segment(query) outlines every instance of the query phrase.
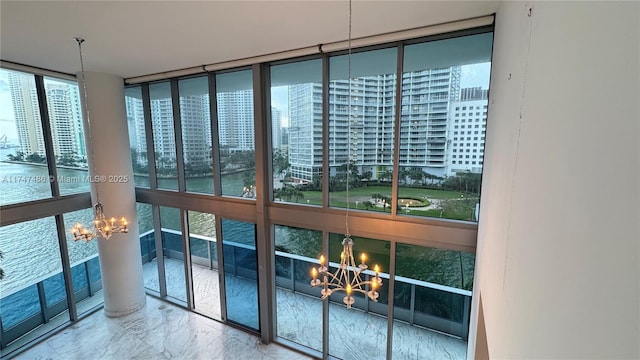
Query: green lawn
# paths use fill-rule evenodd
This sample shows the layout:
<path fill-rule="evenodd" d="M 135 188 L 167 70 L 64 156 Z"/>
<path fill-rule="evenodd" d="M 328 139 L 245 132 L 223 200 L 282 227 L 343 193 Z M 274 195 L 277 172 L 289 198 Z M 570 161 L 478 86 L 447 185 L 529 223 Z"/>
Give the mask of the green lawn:
<path fill-rule="evenodd" d="M 420 198 L 447 200 L 452 199 L 458 199 L 465 195 L 470 196 L 462 192 L 440 190 L 416 188 L 402 187 L 399 190 L 399 197 Z M 383 186 L 370 186 L 368 187 L 361 187 L 349 190 L 349 195 L 351 202 L 359 201 L 360 202 L 368 200 L 372 194 L 377 193 L 391 197 L 392 188 Z M 305 202 L 310 199 L 309 203 L 318 205 L 321 204 L 322 194 L 318 191 L 303 191 L 305 198 L 300 202 Z M 334 203 L 342 202 L 346 204 L 346 191 L 330 192 L 330 198 Z"/>
<path fill-rule="evenodd" d="M 461 192 L 418 188 L 410 187 L 401 187 L 399 190 L 399 198 L 405 198 L 426 199 L 431 201 L 436 200 L 435 205 L 438 205 L 437 201 L 446 202 L 446 206 L 438 207 L 434 209 L 424 210 L 419 210 L 411 208 L 408 211 L 403 208 L 399 209 L 399 213 L 417 216 L 435 217 L 462 220 L 471 220 L 475 211 L 475 205 L 478 196 Z M 368 186 L 349 190 L 349 200 L 351 209 L 367 210 L 373 211 L 390 213 L 390 208 L 382 209 L 381 207 L 365 208 L 363 202 L 371 200 L 371 195 L 375 193 L 390 197 L 392 189 L 390 186 Z M 299 200 L 298 203 L 305 204 L 318 205 L 322 205 L 322 193 L 318 191 L 303 191 L 304 198 Z M 347 204 L 347 198 L 346 191 L 330 192 L 330 207 L 346 208 Z M 295 202 L 292 198 L 291 202 Z"/>

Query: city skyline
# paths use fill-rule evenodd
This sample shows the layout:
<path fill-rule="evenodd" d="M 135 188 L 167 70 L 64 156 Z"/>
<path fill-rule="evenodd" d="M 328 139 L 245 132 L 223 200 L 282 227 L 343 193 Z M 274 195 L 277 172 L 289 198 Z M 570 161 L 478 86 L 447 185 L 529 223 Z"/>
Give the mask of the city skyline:
<path fill-rule="evenodd" d="M 34 154 L 41 156 L 45 155 L 42 126 L 34 76 L 28 74 L 2 69 L 0 73 L 0 100 L 2 105 L 0 137 L 2 147 L 12 147 L 21 152 L 26 156 Z M 44 77 L 45 94 L 48 105 L 48 114 L 53 140 L 53 149 L 56 156 L 65 157 L 68 163 L 86 158 L 86 152 L 78 88 L 76 82 Z"/>
<path fill-rule="evenodd" d="M 447 90 L 420 107 L 405 106 L 407 100 L 403 99 L 400 149 L 400 167 L 417 167 L 436 176 L 452 176 L 458 171 L 481 172 L 484 141 L 484 136 L 473 136 L 473 142 L 458 142 L 453 125 L 453 103 L 463 106 L 459 99 L 462 84 L 483 84 L 479 88 L 484 90 L 484 103 L 475 105 L 486 107 L 489 63 L 450 67 L 448 72 L 443 72 L 439 81 L 445 81 Z M 276 138 L 273 144 L 275 149 L 285 144 L 294 179 L 308 181 L 321 172 L 321 142 L 306 143 L 310 131 L 315 132 L 321 128 L 321 87 L 302 84 L 290 86 L 273 87 L 272 91 L 277 95 L 272 98 L 272 133 Z M 396 76 L 392 74 L 358 78 L 356 82 L 374 84 L 379 81 L 389 88 L 385 99 L 374 100 L 386 102 L 385 109 L 372 110 L 362 105 L 359 112 L 363 126 L 349 135 L 352 150 L 348 158 L 357 162 L 361 172 L 371 171 L 375 180 L 387 167 L 392 166 L 394 109 L 395 105 L 395 93 L 389 95 L 395 86 Z M 232 151 L 249 151 L 254 149 L 252 90 L 217 93 L 219 136 L 221 146 Z M 210 133 L 209 95 L 204 93 L 180 98 L 183 126 L 184 148 L 185 162 L 207 162 L 211 146 L 209 138 L 200 136 L 195 141 L 194 134 Z M 170 98 L 151 99 L 154 122 L 154 150 L 171 163 L 175 162 L 175 142 L 172 136 L 166 137 L 162 124 L 173 126 Z M 130 130 L 131 147 L 138 152 L 138 161 L 146 164 L 146 144 L 141 101 L 131 102 L 132 98 L 127 98 L 127 117 L 136 124 Z M 408 144 L 406 119 L 422 116 L 428 107 L 430 115 L 428 132 L 425 127 L 418 133 L 412 133 L 411 140 L 418 136 L 425 153 L 417 157 L 415 143 Z M 56 89 L 60 100 L 64 102 L 64 87 L 70 87 L 66 81 L 48 85 L 47 97 L 51 97 L 50 116 L 53 125 L 57 123 L 64 124 L 65 120 L 56 111 Z M 61 126 L 52 126 L 54 138 L 61 139 L 72 132 L 80 114 L 76 110 L 69 116 L 67 130 Z M 329 160 L 332 176 L 347 157 L 334 147 Z M 345 121 L 347 106 L 330 103 L 332 121 Z M 317 93 L 314 98 L 301 106 L 300 95 L 292 96 L 292 89 L 306 87 L 306 92 Z M 67 147 L 56 146 L 56 154 L 69 152 L 69 146 L 85 149 L 82 139 L 76 136 Z M 331 81 L 331 92 L 341 91 L 344 101 L 348 84 L 346 80 Z M 383 111 L 386 115 L 373 120 L 385 129 L 369 129 L 363 125 L 369 124 L 368 115 Z M 374 155 L 365 155 L 371 147 L 366 141 L 358 148 L 358 139 L 374 139 L 387 145 L 376 144 Z M 403 94 L 411 89 L 408 78 L 420 78 L 418 71 L 403 74 Z M 8 71 L 3 71 L 0 80 L 0 92 L 10 92 Z M 347 140 L 346 133 L 332 131 L 330 135 L 330 142 Z M 300 127 L 305 117 L 313 118 L 304 137 L 300 137 Z M 474 119 L 482 129 L 473 131 L 485 131 L 486 117 L 486 112 L 480 118 Z M 455 151 L 473 151 L 467 159 L 460 161 Z M 21 140 L 16 130 L 14 136 L 7 135 L 7 141 Z M 421 90 L 421 99 L 425 100 L 431 90 Z M 282 104 L 286 89 L 286 111 L 279 108 Z M 79 108 L 79 99 L 76 94 L 75 101 L 70 108 Z M 290 131 L 292 117 L 296 123 L 296 131 Z M 302 116 L 299 112 L 304 108 L 312 112 Z M 3 126 L 0 136 L 11 131 Z M 465 146 L 470 149 L 452 150 L 458 146 Z M 11 105 L 12 111 L 9 115 L 15 116 L 16 109 Z M 11 124 L 11 120 L 3 119 L 3 124 Z M 413 89 L 412 99 L 419 95 Z M 381 96 L 372 91 L 373 98 Z M 442 69 L 431 69 L 434 74 Z M 413 153 L 409 150 L 409 146 L 414 146 Z M 75 151 L 82 156 L 85 151 Z M 281 139 L 283 133 L 288 139 Z M 432 155 L 424 156 L 427 151 Z"/>

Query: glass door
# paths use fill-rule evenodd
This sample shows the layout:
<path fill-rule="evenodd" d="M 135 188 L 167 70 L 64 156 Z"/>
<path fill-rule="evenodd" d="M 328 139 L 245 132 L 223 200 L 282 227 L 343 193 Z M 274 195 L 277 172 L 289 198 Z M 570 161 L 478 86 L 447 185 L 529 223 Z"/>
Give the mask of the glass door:
<path fill-rule="evenodd" d="M 226 219 L 222 219 L 221 225 L 222 229 L 223 260 L 224 278 L 224 294 L 226 306 L 226 319 L 254 330 L 259 331 L 258 285 L 258 277 L 255 224 Z"/>

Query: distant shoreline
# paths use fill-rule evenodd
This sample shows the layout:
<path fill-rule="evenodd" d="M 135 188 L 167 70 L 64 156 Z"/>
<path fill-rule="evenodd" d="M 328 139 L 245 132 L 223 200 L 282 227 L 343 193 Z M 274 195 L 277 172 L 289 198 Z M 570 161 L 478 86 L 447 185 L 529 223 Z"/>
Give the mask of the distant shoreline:
<path fill-rule="evenodd" d="M 7 163 L 25 165 L 30 165 L 34 166 L 47 167 L 47 164 L 40 163 L 36 163 L 21 161 L 4 160 L 0 160 L 0 162 Z M 88 168 L 75 167 L 63 165 L 56 165 L 56 168 L 61 168 L 71 170 L 76 170 L 88 172 Z M 240 169 L 222 172 L 221 175 L 227 175 L 245 172 L 252 170 L 248 168 L 244 168 Z M 213 173 L 209 174 L 194 176 L 190 176 L 189 179 L 198 178 L 204 178 L 208 177 L 213 176 Z M 149 177 L 149 174 L 139 173 L 134 172 L 133 175 L 140 177 Z M 175 179 L 178 177 L 170 176 L 156 176 L 160 179 Z"/>

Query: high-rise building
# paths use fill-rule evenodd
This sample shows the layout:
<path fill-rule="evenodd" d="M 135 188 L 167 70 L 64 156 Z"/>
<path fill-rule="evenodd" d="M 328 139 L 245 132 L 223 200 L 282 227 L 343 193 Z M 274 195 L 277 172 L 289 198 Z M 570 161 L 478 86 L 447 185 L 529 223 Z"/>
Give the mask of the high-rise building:
<path fill-rule="evenodd" d="M 334 176 L 340 166 L 345 164 L 348 160 L 355 164 L 361 174 L 365 171 L 371 171 L 375 179 L 378 168 L 393 165 L 393 154 L 396 74 L 390 74 L 380 75 L 368 76 L 352 79 L 350 86 L 347 80 L 334 81 L 330 82 L 329 118 L 329 158 L 330 176 Z"/>
<path fill-rule="evenodd" d="M 255 149 L 254 136 L 253 90 L 241 90 L 230 92 L 217 93 L 218 119 L 219 136 L 220 146 L 222 151 L 251 151 Z"/>
<path fill-rule="evenodd" d="M 147 154 L 147 147 L 146 143 L 144 119 L 142 100 L 141 98 L 134 96 L 125 96 L 126 110 L 127 120 L 129 124 L 129 137 L 131 149 L 135 155 L 135 161 L 143 167 L 148 165 Z"/>
<path fill-rule="evenodd" d="M 185 163 L 195 166 L 210 165 L 212 147 L 211 138 L 211 123 L 209 99 L 208 93 L 180 97 L 180 112 L 182 132 L 183 152 Z M 219 137 L 222 150 L 233 151 L 242 151 L 253 150 L 254 146 L 252 94 L 250 90 L 233 93 L 222 93 L 217 95 L 218 109 Z M 173 129 L 173 118 L 172 103 L 170 98 L 150 99 L 155 157 L 162 157 L 165 163 L 173 165 L 176 161 L 176 147 Z M 144 166 L 147 162 L 145 130 L 142 100 L 135 96 L 126 96 L 127 117 L 130 124 L 130 141 L 136 154 L 138 163 Z"/>
<path fill-rule="evenodd" d="M 302 181 L 312 181 L 314 175 L 320 175 L 322 168 L 322 85 L 315 83 L 293 85 L 289 87 L 289 115 L 290 125 L 288 129 L 288 154 L 291 177 Z"/>
<path fill-rule="evenodd" d="M 197 167 L 208 166 L 211 164 L 211 122 L 209 104 L 209 93 L 189 96 L 180 96 L 180 111 L 182 132 L 183 152 L 186 167 L 187 164 Z"/>
<path fill-rule="evenodd" d="M 488 101 L 488 91 L 477 87 L 475 88 L 466 88 L 461 90 L 461 101 L 456 101 L 451 103 L 451 109 L 449 113 L 447 149 L 447 176 L 453 176 L 459 172 L 464 172 L 481 173 L 484 159 L 484 148 L 486 132 L 486 125 Z"/>
<path fill-rule="evenodd" d="M 447 121 L 450 103 L 459 99 L 461 67 L 457 66 L 453 67 L 430 69 L 404 73 L 402 83 L 403 93 L 400 129 L 400 143 L 399 166 L 406 168 L 421 168 L 424 172 L 437 176 L 443 176 L 447 165 L 445 156 L 447 141 Z"/>
<path fill-rule="evenodd" d="M 56 156 L 69 156 L 77 158 L 86 158 L 86 151 L 82 126 L 82 116 L 80 108 L 78 89 L 77 84 L 60 81 L 49 81 L 45 78 L 45 91 L 47 99 L 49 121 L 51 128 L 54 152 Z M 45 157 L 46 151 L 44 145 L 42 126 L 35 82 L 32 76 L 17 73 L 9 71 L 8 75 L 10 91 L 20 146 L 20 150 L 26 155 L 37 154 Z"/>
<path fill-rule="evenodd" d="M 26 155 L 35 154 L 42 156 L 46 155 L 45 151 L 43 134 L 34 77 L 14 72 L 8 72 L 8 77 L 11 97 L 20 147 L 20 151 Z"/>
<path fill-rule="evenodd" d="M 82 116 L 80 112 L 80 107 L 78 90 L 77 86 L 61 82 L 47 82 L 45 79 L 45 86 L 50 124 L 53 138 L 54 152 L 57 156 L 71 156 L 75 157 L 86 158 L 86 153 L 84 141 L 84 136 L 82 128 Z"/>
<path fill-rule="evenodd" d="M 281 130 L 282 112 L 278 108 L 271 106 L 271 116 L 272 124 L 271 122 L 272 132 L 272 148 L 276 149 L 280 148 L 282 144 L 282 134 Z"/>
<path fill-rule="evenodd" d="M 150 100 L 151 117 L 153 122 L 152 130 L 153 134 L 154 150 L 156 163 L 161 167 L 173 167 L 176 163 L 176 146 L 174 134 L 173 116 L 172 105 L 172 101 L 170 97 L 163 97 Z"/>
<path fill-rule="evenodd" d="M 371 172 L 373 179 L 377 179 L 382 172 L 391 168 L 393 164 L 396 74 L 357 77 L 351 81 L 351 96 L 349 96 L 349 83 L 345 80 L 331 81 L 329 105 L 329 161 L 330 175 L 334 176 L 340 167 L 349 160 L 357 166 L 360 173 Z M 431 69 L 404 73 L 402 79 L 403 91 L 399 162 L 401 167 L 414 167 L 437 176 L 443 176 L 448 166 L 446 154 L 447 148 L 447 129 L 448 117 L 451 101 L 459 101 L 461 67 L 456 66 L 447 68 Z M 322 166 L 322 89 L 320 84 L 302 84 L 291 86 L 289 90 L 289 104 L 291 124 L 289 131 L 289 158 L 292 178 L 304 181 L 311 181 L 314 174 L 320 174 Z"/>

